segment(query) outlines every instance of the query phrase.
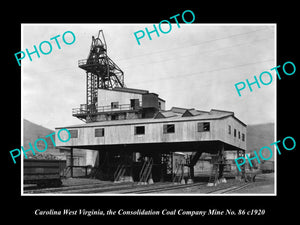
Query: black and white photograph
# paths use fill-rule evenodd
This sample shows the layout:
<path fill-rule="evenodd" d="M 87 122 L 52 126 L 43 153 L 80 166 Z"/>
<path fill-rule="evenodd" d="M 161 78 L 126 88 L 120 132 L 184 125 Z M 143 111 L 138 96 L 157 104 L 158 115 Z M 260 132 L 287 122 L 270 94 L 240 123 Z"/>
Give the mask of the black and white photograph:
<path fill-rule="evenodd" d="M 28 48 L 32 61 L 25 57 L 22 61 L 23 148 L 27 151 L 23 155 L 23 195 L 77 195 L 143 194 L 158 195 L 276 195 L 276 154 L 264 149 L 256 159 L 246 160 L 255 156 L 253 152 L 276 141 L 275 133 L 276 103 L 276 88 L 275 71 L 269 70 L 276 66 L 276 24 L 186 24 L 166 23 L 158 27 L 151 24 L 22 24 L 22 49 L 36 44 L 38 50 L 35 54 Z M 135 31 L 148 34 L 137 42 Z M 39 50 L 50 54 L 38 56 Z M 270 71 L 268 75 L 258 76 L 264 71 Z M 29 142 L 38 149 L 30 149 Z M 160 31 L 171 30 L 167 35 Z"/>
<path fill-rule="evenodd" d="M 59 223 L 76 224 L 143 223 L 218 224 L 270 224 L 282 218 L 292 220 L 297 216 L 298 207 L 291 204 L 297 197 L 297 141 L 295 128 L 298 120 L 296 113 L 297 89 L 296 27 L 291 4 L 288 13 L 283 13 L 287 5 L 282 2 L 281 11 L 271 10 L 271 4 L 266 9 L 262 4 L 242 3 L 231 8 L 218 3 L 212 8 L 200 4 L 196 7 L 180 6 L 174 3 L 166 6 L 152 4 L 155 9 L 151 9 L 146 3 L 117 8 L 118 3 L 112 8 L 103 3 L 86 4 L 82 2 L 72 9 L 65 10 L 59 7 L 51 13 L 45 8 L 35 12 L 19 13 L 21 7 L 5 19 L 11 31 L 5 38 L 3 54 L 6 58 L 3 85 L 4 141 L 3 185 L 6 189 L 2 194 L 7 197 L 4 214 L 8 218 L 20 218 L 31 224 Z"/>

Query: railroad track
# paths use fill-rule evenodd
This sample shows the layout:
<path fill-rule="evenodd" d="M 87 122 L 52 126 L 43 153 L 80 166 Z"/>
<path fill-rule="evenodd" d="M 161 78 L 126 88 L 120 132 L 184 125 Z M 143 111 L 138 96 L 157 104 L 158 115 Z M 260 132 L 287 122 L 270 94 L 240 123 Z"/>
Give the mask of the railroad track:
<path fill-rule="evenodd" d="M 142 186 L 135 183 L 125 183 L 113 184 L 109 183 L 107 184 L 86 184 L 70 186 L 53 188 L 47 188 L 32 190 L 24 190 L 24 193 L 35 194 L 43 193 L 72 194 L 95 194 L 99 193 L 104 194 L 156 194 L 162 192 L 183 189 L 206 186 L 207 183 L 180 184 L 166 183 L 158 183 L 151 185 Z M 198 194 L 224 194 L 229 193 L 245 188 L 251 184 L 249 183 L 241 185 L 234 184 L 230 186 L 222 187 L 209 191 L 204 192 Z M 189 193 L 192 194 L 192 192 Z"/>
<path fill-rule="evenodd" d="M 89 190 L 102 190 L 104 191 L 108 189 L 115 188 L 124 188 L 122 187 L 132 186 L 132 183 L 126 183 L 114 184 L 108 183 L 110 184 L 82 184 L 69 186 L 61 187 L 46 188 L 34 189 L 30 188 L 28 189 L 24 189 L 24 193 L 26 194 L 31 193 L 29 194 L 48 193 L 81 193 L 82 191 Z"/>
<path fill-rule="evenodd" d="M 206 193 L 209 194 L 229 194 L 235 191 L 241 190 L 246 188 L 253 183 L 251 182 L 247 183 L 246 183 L 242 185 L 233 185 L 229 187 L 222 189 L 214 190 Z M 256 178 L 256 182 L 257 181 L 261 180 L 260 181 L 265 179 L 264 176 L 266 175 L 261 174 L 257 174 Z"/>
<path fill-rule="evenodd" d="M 233 185 L 229 187 L 221 189 L 210 191 L 205 194 L 224 194 L 233 192 L 239 190 L 243 189 L 249 186 L 252 183 L 248 183 L 240 186 Z"/>
<path fill-rule="evenodd" d="M 144 186 L 131 183 L 123 183 L 119 184 L 91 184 L 77 185 L 64 187 L 52 188 L 34 189 L 24 190 L 24 193 L 36 194 L 43 193 L 47 193 L 70 194 L 87 194 L 92 193 L 125 194 L 136 194 L 153 193 L 165 191 L 192 187 L 206 185 L 201 183 L 189 184 L 182 184 L 176 185 L 172 183 L 157 183 L 152 186 L 148 185 Z"/>
<path fill-rule="evenodd" d="M 104 188 L 89 188 L 78 190 L 63 191 L 62 193 L 72 193 L 87 194 L 94 193 L 113 194 L 120 194 L 141 193 L 146 192 L 150 193 L 154 191 L 155 190 L 171 188 L 172 185 L 174 190 L 174 184 L 158 183 L 151 185 L 138 185 L 135 183 L 129 183 L 131 184 L 123 185 L 119 184 L 119 185 L 112 186 L 108 186 Z M 179 185 L 182 186 L 177 188 L 187 187 L 185 186 L 187 185 Z"/>
<path fill-rule="evenodd" d="M 121 192 L 123 194 L 147 194 L 156 193 L 173 190 L 180 189 L 190 188 L 197 187 L 205 186 L 208 184 L 204 183 L 196 183 L 194 184 L 170 186 L 166 187 L 150 188 L 143 190 L 133 190 Z M 250 185 L 250 183 L 239 186 L 233 185 L 229 187 L 223 187 L 216 190 L 200 193 L 198 194 L 224 194 L 239 190 L 243 189 Z"/>
<path fill-rule="evenodd" d="M 25 188 L 24 191 L 25 194 L 32 194 L 47 193 L 68 194 L 80 194 L 99 193 L 122 193 L 122 191 L 135 190 L 141 191 L 143 190 L 144 191 L 150 187 L 149 185 L 144 186 L 138 185 L 135 183 L 122 183 L 114 184 L 111 183 L 107 184 L 86 184 L 67 186 L 63 187 L 43 188 L 38 189 L 36 188 Z M 157 188 L 168 185 L 169 184 L 161 183 L 156 183 L 158 184 L 154 184 Z M 153 188 L 148 189 L 152 191 Z"/>
<path fill-rule="evenodd" d="M 173 184 L 166 186 L 158 187 L 154 187 L 145 189 L 137 190 L 133 190 L 121 192 L 123 194 L 146 194 L 155 193 L 172 190 L 188 188 L 195 187 L 203 186 L 207 184 L 205 183 L 196 183 L 192 184 L 183 184 L 177 185 Z"/>

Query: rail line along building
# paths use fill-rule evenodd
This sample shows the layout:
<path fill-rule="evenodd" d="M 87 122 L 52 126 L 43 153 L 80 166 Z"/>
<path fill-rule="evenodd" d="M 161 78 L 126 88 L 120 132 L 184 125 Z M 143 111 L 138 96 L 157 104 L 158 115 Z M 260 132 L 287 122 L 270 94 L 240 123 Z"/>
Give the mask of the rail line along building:
<path fill-rule="evenodd" d="M 67 128 L 71 134 L 71 139 L 67 142 L 57 141 L 57 147 L 69 147 L 72 154 L 74 148 L 94 150 L 94 154 L 90 156 L 94 161 L 92 175 L 98 178 L 118 181 L 125 179 L 143 182 L 168 180 L 183 176 L 184 169 L 188 168 L 188 176 L 192 179 L 194 175 L 194 167 L 203 152 L 212 154 L 214 158 L 211 180 L 215 180 L 222 177 L 223 170 L 226 163 L 226 151 L 234 151 L 237 157 L 244 156 L 246 148 L 246 125 L 237 118 L 233 112 L 214 109 L 207 111 L 174 107 L 168 110 L 165 109 L 165 100 L 161 99 L 158 94 L 144 90 L 129 88 L 124 86 L 123 72 L 107 55 L 107 48 L 103 33 L 99 31 L 97 38 L 92 37 L 92 43 L 88 59 L 79 61 L 79 67 L 86 71 L 87 82 L 86 87 L 87 91 L 86 104 L 81 104 L 79 108 L 73 109 L 72 115 L 85 122 L 84 124 L 56 128 L 56 133 L 62 128 Z M 174 157 L 180 157 L 174 152 L 190 152 L 189 157 L 182 162 L 174 164 Z M 61 132 L 60 136 L 64 139 L 69 138 L 67 133 Z"/>

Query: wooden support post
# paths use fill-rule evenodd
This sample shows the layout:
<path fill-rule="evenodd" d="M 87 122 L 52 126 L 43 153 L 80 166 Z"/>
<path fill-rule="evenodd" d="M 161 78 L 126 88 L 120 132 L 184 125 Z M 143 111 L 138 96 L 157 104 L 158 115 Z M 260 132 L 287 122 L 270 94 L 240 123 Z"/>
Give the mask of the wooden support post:
<path fill-rule="evenodd" d="M 243 179 L 245 176 L 245 164 L 241 166 L 241 173 L 238 169 L 237 167 L 236 171 L 237 169 L 237 179 Z M 245 151 L 243 150 L 237 150 L 237 158 L 241 157 L 245 157 Z"/>
<path fill-rule="evenodd" d="M 133 175 L 133 168 L 135 160 L 135 154 L 137 153 L 133 152 L 131 154 L 130 163 L 129 161 L 130 167 L 130 175 L 128 175 L 132 178 L 130 178 L 130 182 L 134 182 Z"/>
<path fill-rule="evenodd" d="M 242 172 L 241 170 L 242 177 L 241 175 L 242 179 L 245 178 L 246 174 L 245 173 L 245 167 L 246 169 L 245 163 L 242 167 Z M 241 156 L 245 158 L 245 150 L 242 150 L 241 153 L 242 155 Z"/>
<path fill-rule="evenodd" d="M 147 180 L 148 184 L 154 184 L 154 182 L 152 176 L 152 172 L 151 170 L 149 177 L 148 182 Z"/>
<path fill-rule="evenodd" d="M 73 177 L 73 147 L 71 147 L 70 150 L 70 160 L 71 174 L 72 179 Z"/>
<path fill-rule="evenodd" d="M 100 155 L 100 150 L 97 150 L 96 157 L 94 164 L 94 167 L 99 167 L 100 165 L 100 159 L 101 153 Z"/>
<path fill-rule="evenodd" d="M 130 176 L 133 177 L 133 163 L 135 159 L 135 153 L 133 152 L 131 153 L 130 164 Z"/>
<path fill-rule="evenodd" d="M 189 168 L 190 172 L 189 170 L 190 175 L 189 173 L 190 176 L 190 179 L 194 180 L 194 166 L 190 166 Z"/>
<path fill-rule="evenodd" d="M 219 162 L 217 163 L 219 163 L 218 167 L 219 165 L 219 170 L 218 179 L 223 179 L 223 175 L 224 167 L 225 166 L 224 163 L 225 163 L 224 160 L 224 152 L 225 146 L 224 148 L 224 143 L 221 143 L 221 148 L 220 146 L 219 154 L 218 159 L 219 157 Z"/>
<path fill-rule="evenodd" d="M 171 163 L 170 164 L 172 173 L 171 171 L 171 178 L 174 174 L 174 166 L 173 162 L 174 164 L 173 157 L 173 152 L 170 152 L 170 154 L 171 160 L 170 158 Z"/>
<path fill-rule="evenodd" d="M 168 155 L 165 153 L 160 153 L 160 182 L 164 182 L 165 181 L 165 177 L 167 173 L 167 163 L 166 165 Z"/>
<path fill-rule="evenodd" d="M 236 179 L 240 179 L 240 175 L 241 175 L 239 170 L 240 169 L 236 168 L 237 174 Z M 239 152 L 241 151 L 237 150 L 237 158 L 241 157 L 240 156 L 240 153 Z"/>

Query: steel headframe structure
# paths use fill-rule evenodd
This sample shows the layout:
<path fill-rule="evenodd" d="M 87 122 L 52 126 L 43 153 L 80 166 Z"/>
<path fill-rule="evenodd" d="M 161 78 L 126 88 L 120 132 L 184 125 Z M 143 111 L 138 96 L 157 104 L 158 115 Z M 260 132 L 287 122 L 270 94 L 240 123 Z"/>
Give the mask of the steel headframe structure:
<path fill-rule="evenodd" d="M 87 109 L 90 113 L 94 113 L 96 111 L 97 95 L 97 89 L 101 88 L 104 89 L 111 89 L 117 87 L 125 87 L 124 82 L 124 74 L 122 70 L 108 57 L 107 52 L 107 47 L 103 31 L 99 30 L 98 36 L 96 38 L 92 35 L 92 41 L 89 54 L 87 59 L 81 60 L 78 61 L 78 66 L 86 71 L 86 94 L 86 101 Z"/>

